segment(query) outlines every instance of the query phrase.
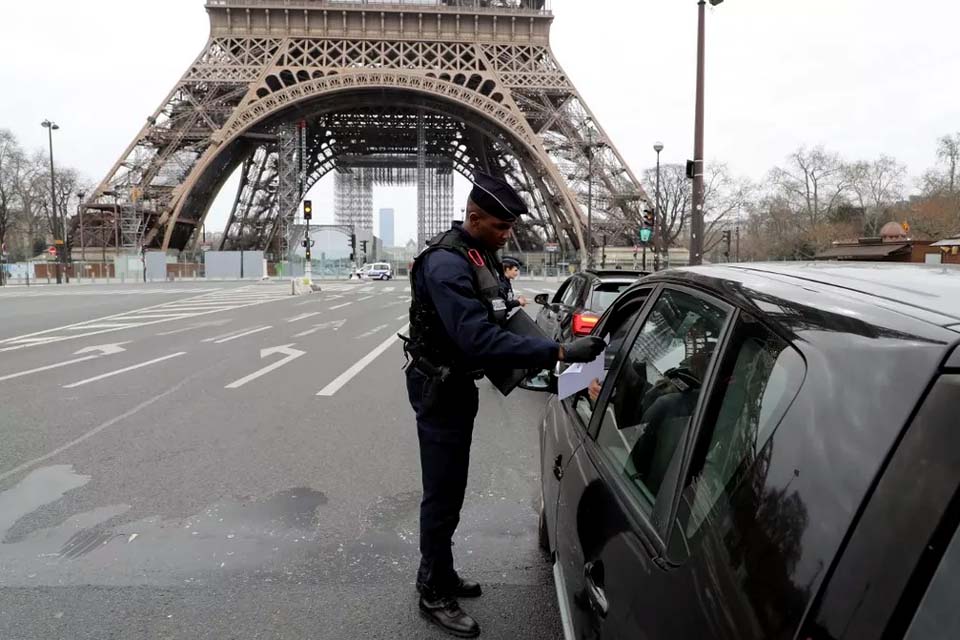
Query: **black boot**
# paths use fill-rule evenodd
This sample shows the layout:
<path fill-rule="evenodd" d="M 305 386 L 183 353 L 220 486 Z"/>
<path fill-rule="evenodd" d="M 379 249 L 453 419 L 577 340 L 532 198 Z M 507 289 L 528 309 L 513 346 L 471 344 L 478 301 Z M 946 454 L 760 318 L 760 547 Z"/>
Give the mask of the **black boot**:
<path fill-rule="evenodd" d="M 454 588 L 454 597 L 459 598 L 475 598 L 482 596 L 482 586 L 477 582 L 458 577 L 458 583 Z M 422 592 L 424 585 L 418 581 L 416 586 L 417 592 Z"/>
<path fill-rule="evenodd" d="M 446 595 L 440 595 L 428 588 L 423 588 L 419 602 L 419 608 L 422 616 L 448 633 L 455 636 L 465 638 L 474 638 L 480 635 L 480 629 L 479 624 L 462 610 L 454 597 Z"/>

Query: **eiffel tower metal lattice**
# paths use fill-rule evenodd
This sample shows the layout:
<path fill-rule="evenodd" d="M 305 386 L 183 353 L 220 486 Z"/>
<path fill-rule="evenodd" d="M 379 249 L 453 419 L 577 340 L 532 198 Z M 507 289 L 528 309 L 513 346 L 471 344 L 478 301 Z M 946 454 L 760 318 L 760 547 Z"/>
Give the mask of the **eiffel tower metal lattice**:
<path fill-rule="evenodd" d="M 559 242 L 566 251 L 584 247 L 590 156 L 593 152 L 593 212 L 595 224 L 614 234 L 633 232 L 648 197 L 551 52 L 549 37 L 553 16 L 545 0 L 207 0 L 211 35 L 203 50 L 85 203 L 90 233 L 118 211 L 123 222 L 123 244 L 136 235 L 146 247 L 182 249 L 197 241 L 203 219 L 224 182 L 239 166 L 242 177 L 221 247 L 283 251 L 284 223 L 291 220 L 304 193 L 330 171 L 397 170 L 391 180 L 406 179 L 419 187 L 421 241 L 431 215 L 444 217 L 446 204 L 428 207 L 429 198 L 446 198 L 445 168 L 471 177 L 477 169 L 504 176 L 527 198 L 532 213 L 517 225 L 516 247 L 535 251 L 548 242 Z M 289 149 L 289 132 L 298 127 L 300 150 Z M 295 162 L 297 178 L 282 179 Z"/>

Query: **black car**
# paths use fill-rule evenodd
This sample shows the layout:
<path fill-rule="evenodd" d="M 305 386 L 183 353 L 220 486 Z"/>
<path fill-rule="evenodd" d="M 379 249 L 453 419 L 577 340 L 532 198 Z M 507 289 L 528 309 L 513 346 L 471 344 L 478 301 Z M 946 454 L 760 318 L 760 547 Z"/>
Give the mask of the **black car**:
<path fill-rule="evenodd" d="M 570 276 L 560 287 L 551 301 L 546 294 L 539 294 L 533 300 L 542 307 L 536 318 L 537 324 L 546 335 L 560 342 L 567 341 L 574 337 L 588 335 L 596 325 L 604 311 L 621 293 L 645 274 L 638 271 L 612 270 L 608 271 L 596 270 L 588 270 Z"/>
<path fill-rule="evenodd" d="M 541 433 L 542 493 L 541 544 L 550 552 L 566 638 L 661 640 L 844 639 L 858 640 L 960 638 L 960 381 L 960 268 L 823 263 L 721 266 L 673 270 L 644 278 L 615 300 L 594 331 L 610 339 L 611 362 L 602 382 L 567 398 L 549 401 Z"/>

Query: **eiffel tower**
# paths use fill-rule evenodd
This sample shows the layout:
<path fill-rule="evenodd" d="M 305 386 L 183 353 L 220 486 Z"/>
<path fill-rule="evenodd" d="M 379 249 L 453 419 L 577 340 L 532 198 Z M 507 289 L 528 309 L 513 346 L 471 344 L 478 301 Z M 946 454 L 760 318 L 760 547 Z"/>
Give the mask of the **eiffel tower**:
<path fill-rule="evenodd" d="M 648 197 L 557 61 L 550 47 L 551 12 L 548 0 L 206 0 L 211 32 L 205 47 L 84 204 L 85 233 L 109 246 L 184 250 L 196 244 L 206 214 L 225 181 L 239 168 L 242 177 L 220 248 L 282 251 L 302 198 L 317 181 L 334 171 L 339 186 L 361 185 L 354 200 L 338 202 L 338 217 L 365 216 L 365 190 L 377 184 L 412 184 L 417 186 L 420 241 L 453 215 L 449 193 L 453 171 L 468 177 L 478 170 L 506 177 L 528 201 L 531 213 L 517 224 L 515 241 L 517 250 L 536 251 L 557 242 L 565 252 L 584 248 L 589 209 L 594 230 L 634 237 Z"/>

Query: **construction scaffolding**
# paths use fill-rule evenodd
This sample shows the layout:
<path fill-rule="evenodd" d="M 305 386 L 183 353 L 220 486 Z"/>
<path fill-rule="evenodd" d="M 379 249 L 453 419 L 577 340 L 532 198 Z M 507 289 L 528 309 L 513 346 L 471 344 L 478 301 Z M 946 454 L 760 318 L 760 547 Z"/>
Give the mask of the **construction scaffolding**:
<path fill-rule="evenodd" d="M 358 230 L 373 230 L 373 201 L 372 197 L 373 185 L 372 176 L 367 168 L 350 168 L 335 174 L 334 192 L 335 196 L 334 212 L 335 216 L 335 224 L 351 227 Z"/>
<path fill-rule="evenodd" d="M 453 218 L 454 210 L 454 183 L 452 162 L 447 158 L 418 154 L 416 166 L 411 166 L 408 159 L 400 157 L 371 157 L 357 159 L 356 163 L 346 160 L 340 163 L 350 168 L 335 174 L 335 224 L 373 231 L 373 187 L 378 186 L 416 186 L 418 205 L 418 245 L 422 248 L 429 239 L 448 228 Z"/>

